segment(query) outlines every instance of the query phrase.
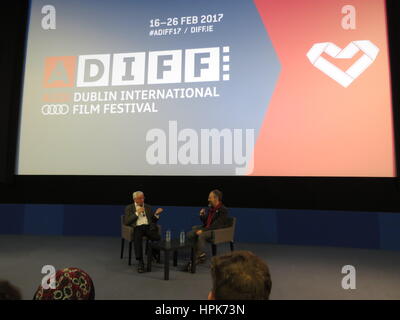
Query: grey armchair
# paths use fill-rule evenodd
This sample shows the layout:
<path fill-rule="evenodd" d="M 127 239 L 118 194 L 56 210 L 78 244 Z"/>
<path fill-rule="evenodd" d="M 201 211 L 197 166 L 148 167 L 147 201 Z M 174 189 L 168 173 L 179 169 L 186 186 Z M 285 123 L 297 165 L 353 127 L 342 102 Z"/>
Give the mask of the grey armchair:
<path fill-rule="evenodd" d="M 134 227 L 125 225 L 124 222 L 124 215 L 122 215 L 121 218 L 121 246 L 120 259 L 123 259 L 124 250 L 125 240 L 128 241 L 129 245 L 128 265 L 131 265 L 132 251 L 132 246 L 134 230 Z M 148 251 L 148 244 L 149 240 L 145 237 L 144 238 L 146 241 L 145 251 L 146 255 Z M 161 226 L 157 224 L 157 226 L 159 234 L 161 234 Z"/>
<path fill-rule="evenodd" d="M 231 251 L 234 251 L 234 240 L 236 221 L 236 217 L 228 217 L 229 221 L 230 227 L 229 227 L 213 230 L 213 237 L 208 241 L 211 243 L 212 253 L 213 256 L 217 255 L 217 246 L 218 244 L 227 243 L 229 242 Z"/>

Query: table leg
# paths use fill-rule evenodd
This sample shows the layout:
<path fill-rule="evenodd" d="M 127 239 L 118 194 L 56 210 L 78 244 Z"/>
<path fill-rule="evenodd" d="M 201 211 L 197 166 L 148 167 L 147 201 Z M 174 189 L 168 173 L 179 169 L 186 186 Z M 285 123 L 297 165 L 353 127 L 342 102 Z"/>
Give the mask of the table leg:
<path fill-rule="evenodd" d="M 176 249 L 173 254 L 173 266 L 176 267 L 177 265 L 178 256 L 178 252 Z"/>
<path fill-rule="evenodd" d="M 191 249 L 191 273 L 195 273 L 196 271 L 196 261 L 195 250 L 193 246 Z"/>
<path fill-rule="evenodd" d="M 164 253 L 164 280 L 169 280 L 169 250 L 165 250 Z"/>
<path fill-rule="evenodd" d="M 147 272 L 151 272 L 152 268 L 152 247 L 153 246 L 149 245 L 147 259 Z"/>

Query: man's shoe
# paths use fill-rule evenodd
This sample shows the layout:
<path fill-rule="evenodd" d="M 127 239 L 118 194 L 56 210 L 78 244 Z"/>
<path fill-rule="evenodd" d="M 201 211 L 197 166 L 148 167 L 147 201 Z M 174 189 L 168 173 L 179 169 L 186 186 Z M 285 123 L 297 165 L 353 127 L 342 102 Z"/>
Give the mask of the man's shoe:
<path fill-rule="evenodd" d="M 144 263 L 143 261 L 139 261 L 137 268 L 138 273 L 144 273 L 145 271 Z"/>
<path fill-rule="evenodd" d="M 206 253 L 204 252 L 200 254 L 196 259 L 196 264 L 200 264 L 205 262 L 206 260 Z"/>
<path fill-rule="evenodd" d="M 203 263 L 206 261 L 206 253 L 204 252 L 200 254 L 199 255 L 195 260 L 196 265 Z M 192 268 L 192 261 L 190 261 L 182 268 L 182 272 L 183 271 L 191 272 Z"/>
<path fill-rule="evenodd" d="M 192 263 L 190 260 L 182 269 L 182 271 L 189 272 L 191 272 L 192 267 Z"/>

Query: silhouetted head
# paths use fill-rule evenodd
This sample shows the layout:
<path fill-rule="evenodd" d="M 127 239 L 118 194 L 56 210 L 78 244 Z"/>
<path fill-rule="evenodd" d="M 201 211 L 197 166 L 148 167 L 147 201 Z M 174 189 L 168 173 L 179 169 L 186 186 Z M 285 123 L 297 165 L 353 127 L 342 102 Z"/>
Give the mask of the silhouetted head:
<path fill-rule="evenodd" d="M 222 300 L 268 300 L 271 291 L 272 283 L 268 266 L 264 261 L 249 251 L 235 251 L 224 255 L 213 257 L 211 267 L 211 272 L 213 284 L 212 290 L 209 294 L 209 299 Z"/>

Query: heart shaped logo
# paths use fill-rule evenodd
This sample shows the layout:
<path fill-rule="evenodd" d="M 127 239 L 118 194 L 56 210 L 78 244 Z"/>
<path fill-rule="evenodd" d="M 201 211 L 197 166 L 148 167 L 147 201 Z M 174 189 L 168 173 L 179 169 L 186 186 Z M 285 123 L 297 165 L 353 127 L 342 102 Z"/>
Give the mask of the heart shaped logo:
<path fill-rule="evenodd" d="M 340 48 L 333 43 L 327 42 L 314 44 L 307 54 L 308 58 L 313 65 L 334 80 L 346 88 L 368 68 L 375 60 L 379 52 L 379 48 L 374 45 L 370 40 L 361 40 L 359 41 L 354 41 L 350 43 L 343 49 Z M 325 53 L 334 58 L 339 59 L 350 59 L 360 51 L 364 53 L 348 70 L 344 71 L 320 56 Z"/>

